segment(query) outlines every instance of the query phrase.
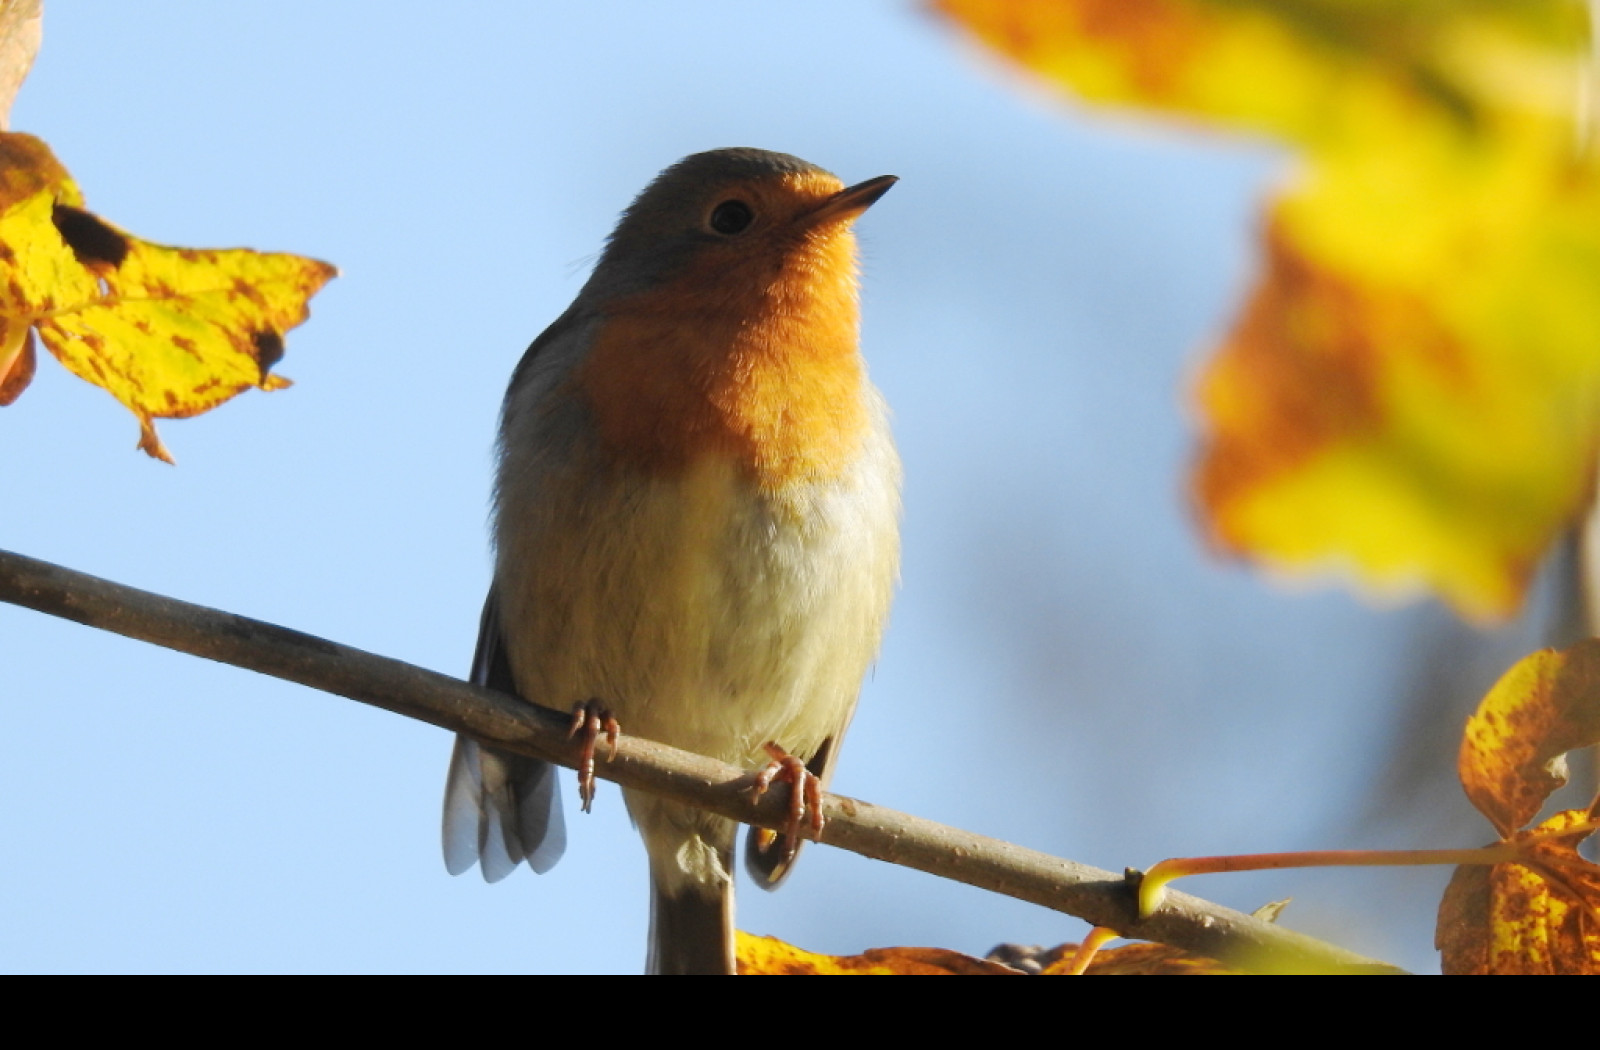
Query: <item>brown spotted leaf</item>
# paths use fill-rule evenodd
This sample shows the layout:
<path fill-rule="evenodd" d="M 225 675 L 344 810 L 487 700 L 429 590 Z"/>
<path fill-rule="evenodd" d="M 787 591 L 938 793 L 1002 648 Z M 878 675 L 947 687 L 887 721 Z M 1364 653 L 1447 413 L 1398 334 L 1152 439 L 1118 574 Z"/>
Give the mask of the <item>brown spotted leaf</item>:
<path fill-rule="evenodd" d="M 1562 651 L 1542 650 L 1520 660 L 1492 687 L 1468 723 L 1457 765 L 1468 797 L 1496 826 L 1502 841 L 1488 851 L 1497 864 L 1458 867 L 1441 903 L 1436 934 L 1446 973 L 1600 973 L 1600 868 L 1577 853 L 1579 845 L 1596 830 L 1600 796 L 1585 810 L 1566 810 L 1530 829 L 1525 828 L 1553 792 L 1567 781 L 1565 753 L 1600 742 L 1600 639 L 1589 639 Z"/>
<path fill-rule="evenodd" d="M 1588 639 L 1564 651 L 1542 650 L 1521 659 L 1492 687 L 1468 722 L 1458 758 L 1458 772 L 1468 797 L 1505 839 L 1534 818 L 1550 794 L 1567 782 L 1566 752 L 1600 743 L 1600 639 Z"/>
<path fill-rule="evenodd" d="M 1508 840 L 1522 847 L 1523 858 L 1516 862 L 1458 868 L 1441 902 L 1435 941 L 1441 953 L 1444 974 L 1600 974 L 1600 868 L 1579 856 L 1576 846 L 1594 830 L 1596 809 L 1559 812 L 1533 830 L 1517 832 Z"/>
<path fill-rule="evenodd" d="M 141 428 L 139 447 L 156 458 L 172 461 L 152 426 L 155 418 L 184 418 L 206 411 L 250 387 L 273 391 L 289 384 L 269 371 L 283 355 L 284 332 L 307 319 L 307 301 L 336 271 L 328 264 L 288 254 L 264 254 L 245 249 L 203 250 L 168 248 L 138 239 L 86 211 L 76 186 L 42 141 L 24 134 L 0 133 L 0 404 L 10 403 L 24 390 L 34 362 L 30 328 L 73 373 L 106 389 L 137 416 Z"/>

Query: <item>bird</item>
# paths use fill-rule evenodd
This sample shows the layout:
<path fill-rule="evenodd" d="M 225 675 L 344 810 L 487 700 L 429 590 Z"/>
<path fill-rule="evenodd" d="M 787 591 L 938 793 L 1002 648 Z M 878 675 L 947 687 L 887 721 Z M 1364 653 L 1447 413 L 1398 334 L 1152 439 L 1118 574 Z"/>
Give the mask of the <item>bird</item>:
<path fill-rule="evenodd" d="M 814 802 L 833 769 L 865 676 L 877 655 L 898 577 L 901 471 L 885 401 L 869 379 L 859 345 L 858 261 L 853 223 L 898 180 L 885 175 L 852 185 L 797 157 L 749 147 L 692 154 L 662 171 L 625 209 L 576 300 L 527 348 L 502 401 L 492 519 L 494 566 L 472 666 L 471 681 L 574 716 L 591 760 L 599 740 L 623 731 L 784 779 L 820 830 Z M 734 974 L 734 821 L 629 789 L 624 803 L 646 847 L 652 888 L 648 972 Z M 555 864 L 566 842 L 554 771 L 541 761 L 458 737 L 447 780 L 443 833 L 447 868 L 456 875 L 477 865 L 494 882 L 524 862 L 540 873 Z M 794 861 L 799 827 L 781 838 L 752 828 L 745 859 L 756 884 L 775 889 Z M 593 779 L 580 770 L 580 794 L 587 810 Z"/>

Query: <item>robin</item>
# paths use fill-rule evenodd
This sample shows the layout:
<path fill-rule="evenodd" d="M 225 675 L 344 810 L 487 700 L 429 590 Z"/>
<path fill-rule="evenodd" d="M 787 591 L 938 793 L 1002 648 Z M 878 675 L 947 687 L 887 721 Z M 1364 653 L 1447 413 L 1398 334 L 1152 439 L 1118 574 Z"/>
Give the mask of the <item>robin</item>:
<path fill-rule="evenodd" d="M 575 302 L 532 343 L 514 372 L 502 408 L 494 513 L 495 569 L 482 620 L 471 680 L 547 707 L 572 708 L 588 742 L 579 790 L 588 808 L 596 737 L 617 729 L 732 763 L 780 772 L 805 799 L 825 785 L 886 622 L 897 571 L 900 468 L 883 403 L 860 357 L 854 221 L 897 181 L 888 175 L 852 186 L 794 156 L 738 147 L 695 154 L 664 170 L 627 208 Z M 734 973 L 733 880 L 734 821 L 639 792 L 623 793 L 648 853 L 652 887 L 649 969 L 657 973 Z M 525 859 L 536 872 L 553 866 L 565 843 L 553 773 L 548 764 L 457 738 L 447 785 L 443 836 L 448 869 L 457 875 L 477 862 L 489 882 L 503 878 Z M 757 883 L 771 889 L 785 876 L 798 844 L 792 832 L 779 844 L 771 833 L 752 831 L 745 856 Z"/>

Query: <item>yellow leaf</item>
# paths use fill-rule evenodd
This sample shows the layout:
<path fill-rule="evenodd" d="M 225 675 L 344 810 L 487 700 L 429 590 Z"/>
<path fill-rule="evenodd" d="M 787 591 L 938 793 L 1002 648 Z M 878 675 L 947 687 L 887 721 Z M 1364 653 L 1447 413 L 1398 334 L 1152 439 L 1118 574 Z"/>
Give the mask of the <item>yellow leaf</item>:
<path fill-rule="evenodd" d="M 1089 99 L 1155 108 L 1288 141 L 1306 158 L 1266 215 L 1263 273 L 1198 390 L 1207 428 L 1195 473 L 1196 500 L 1218 545 L 1285 571 L 1350 570 L 1369 587 L 1386 593 L 1431 587 L 1465 615 L 1488 621 L 1515 611 L 1536 561 L 1584 503 L 1600 441 L 1600 295 L 1600 163 L 1575 122 L 1588 47 L 1586 6 L 1579 0 L 1375 3 L 1353 0 L 940 0 L 937 5 L 991 46 Z"/>
<path fill-rule="evenodd" d="M 31 373 L 32 347 L 26 332 L 33 327 L 48 350 L 77 375 L 106 389 L 140 419 L 142 449 L 156 458 L 172 461 L 152 426 L 155 418 L 183 418 L 206 411 L 252 386 L 271 391 L 289 384 L 269 371 L 282 356 L 284 333 L 308 317 L 307 301 L 336 271 L 328 264 L 287 254 L 169 248 L 138 239 L 82 209 L 78 188 L 40 140 L 21 134 L 0 134 L 0 331 L 0 405 L 16 399 Z"/>

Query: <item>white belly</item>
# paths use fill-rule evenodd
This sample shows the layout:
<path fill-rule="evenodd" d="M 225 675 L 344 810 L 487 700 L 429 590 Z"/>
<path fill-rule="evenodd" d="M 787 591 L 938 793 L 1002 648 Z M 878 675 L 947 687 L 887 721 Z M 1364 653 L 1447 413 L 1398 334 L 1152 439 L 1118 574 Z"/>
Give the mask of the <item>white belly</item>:
<path fill-rule="evenodd" d="M 761 494 L 726 460 L 705 458 L 680 477 L 661 478 L 599 469 L 586 442 L 566 434 L 545 442 L 537 468 L 521 476 L 502 476 L 498 503 L 496 584 L 506 642 L 519 690 L 531 702 L 562 710 L 594 698 L 615 712 L 624 731 L 745 766 L 764 761 L 761 745 L 770 740 L 807 759 L 847 725 L 863 677 L 877 649 L 897 568 L 898 465 L 879 410 L 880 426 L 854 468 L 833 482 L 796 484 L 776 496 Z"/>

